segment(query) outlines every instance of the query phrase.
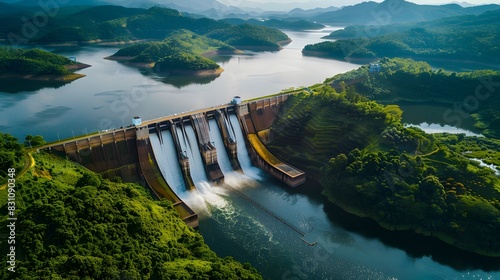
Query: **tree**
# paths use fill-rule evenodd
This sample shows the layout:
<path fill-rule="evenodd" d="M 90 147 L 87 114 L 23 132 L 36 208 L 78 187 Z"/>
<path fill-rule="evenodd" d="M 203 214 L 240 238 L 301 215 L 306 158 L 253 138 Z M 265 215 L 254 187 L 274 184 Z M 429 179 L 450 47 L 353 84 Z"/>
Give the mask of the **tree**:
<path fill-rule="evenodd" d="M 34 147 L 43 145 L 47 142 L 44 139 L 41 135 L 31 136 L 33 135 L 27 135 L 25 138 L 25 140 L 24 145 L 27 147 Z"/>
<path fill-rule="evenodd" d="M 93 186 L 99 187 L 101 184 L 101 179 L 94 173 L 84 173 L 82 177 L 77 181 L 76 187 Z"/>

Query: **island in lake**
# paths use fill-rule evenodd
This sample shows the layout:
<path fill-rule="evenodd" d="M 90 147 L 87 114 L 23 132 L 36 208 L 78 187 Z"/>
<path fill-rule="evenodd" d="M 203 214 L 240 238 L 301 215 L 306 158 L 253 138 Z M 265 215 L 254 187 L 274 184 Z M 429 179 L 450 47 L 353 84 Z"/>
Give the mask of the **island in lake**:
<path fill-rule="evenodd" d="M 173 33 L 172 35 L 161 41 L 157 41 L 141 43 L 126 47 L 121 49 L 113 55 L 106 58 L 111 60 L 123 61 L 130 65 L 149 68 L 159 73 L 164 73 L 182 75 L 191 75 L 202 76 L 219 75 L 223 70 L 218 64 L 203 55 L 228 53 L 232 54 L 241 52 L 235 48 L 223 42 L 200 35 L 187 30 L 180 30 Z"/>
<path fill-rule="evenodd" d="M 19 78 L 31 80 L 46 81 L 70 82 L 85 76 L 82 74 L 74 73 L 74 71 L 90 67 L 90 65 L 80 63 L 63 56 L 55 54 L 39 49 L 32 49 L 28 50 L 0 47 L 0 78 Z"/>

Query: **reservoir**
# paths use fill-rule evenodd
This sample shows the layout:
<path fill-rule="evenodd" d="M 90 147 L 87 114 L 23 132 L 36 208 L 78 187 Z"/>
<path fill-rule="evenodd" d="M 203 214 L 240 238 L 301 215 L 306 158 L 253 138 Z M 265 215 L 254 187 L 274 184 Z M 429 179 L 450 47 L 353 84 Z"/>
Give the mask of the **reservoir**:
<path fill-rule="evenodd" d="M 88 76 L 57 88 L 45 88 L 34 90 L 38 85 L 34 81 L 27 89 L 25 81 L 0 81 L 0 131 L 11 134 L 22 140 L 27 134 L 42 135 L 48 142 L 106 129 L 117 128 L 131 124 L 131 118 L 138 115 L 144 120 L 207 107 L 229 102 L 236 94 L 246 99 L 278 93 L 285 88 L 307 86 L 322 82 L 328 77 L 357 68 L 357 64 L 311 57 L 303 57 L 301 51 L 304 45 L 320 41 L 322 37 L 335 29 L 329 28 L 320 31 L 302 32 L 286 32 L 294 41 L 278 52 L 246 52 L 242 55 L 221 56 L 214 59 L 226 70 L 217 78 L 162 77 L 148 71 L 125 65 L 119 62 L 102 59 L 115 53 L 119 49 L 106 47 L 52 48 L 47 49 L 65 56 L 75 56 L 77 60 L 93 66 L 78 72 Z M 2 92 L 2 90 L 17 93 Z"/>
<path fill-rule="evenodd" d="M 429 237 L 424 237 L 408 232 L 388 232 L 367 219 L 357 218 L 326 202 L 312 180 L 296 189 L 290 189 L 249 164 L 249 158 L 240 158 L 244 174 L 234 172 L 225 174 L 228 187 L 208 185 L 201 171 L 192 175 L 197 184 L 197 192 L 176 189 L 178 195 L 200 214 L 200 231 L 208 245 L 220 256 L 232 256 L 242 262 L 249 262 L 261 272 L 265 279 L 312 279 L 500 279 L 500 263 L 498 259 L 484 258 L 455 249 Z M 79 61 L 93 65 L 80 72 L 88 76 L 61 87 L 23 91 L 21 85 L 9 84 L 9 91 L 22 91 L 15 93 L 0 92 L 0 131 L 12 134 L 21 139 L 27 134 L 41 134 L 48 142 L 94 131 L 129 125 L 132 117 L 136 115 L 149 119 L 226 103 L 236 94 L 245 99 L 273 94 L 287 88 L 312 85 L 336 74 L 355 69 L 358 65 L 332 60 L 301 56 L 303 45 L 318 42 L 334 28 L 319 31 L 302 32 L 286 31 L 293 41 L 279 52 L 247 53 L 240 55 L 216 57 L 217 61 L 225 70 L 220 77 L 213 79 L 202 79 L 163 77 L 113 61 L 102 59 L 116 52 L 117 48 L 91 47 L 53 49 L 58 53 L 68 56 L 76 56 Z M 240 192 L 250 198 L 305 234 L 303 237 L 243 197 Z M 177 175 L 172 172 L 171 180 L 179 180 Z M 238 133 L 236 137 L 241 144 L 243 136 Z M 239 156 L 245 157 L 244 150 L 239 150 Z M 227 165 L 222 155 L 222 168 Z"/>

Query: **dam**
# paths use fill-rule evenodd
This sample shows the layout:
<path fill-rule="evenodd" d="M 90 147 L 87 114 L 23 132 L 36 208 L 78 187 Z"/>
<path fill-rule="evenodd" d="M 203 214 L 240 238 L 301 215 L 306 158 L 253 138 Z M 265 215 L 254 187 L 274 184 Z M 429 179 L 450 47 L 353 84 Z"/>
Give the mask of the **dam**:
<path fill-rule="evenodd" d="M 208 182 L 214 185 L 224 185 L 224 174 L 230 172 L 244 172 L 246 165 L 257 166 L 290 187 L 297 187 L 306 181 L 306 173 L 280 160 L 269 152 L 265 146 L 266 141 L 266 133 L 279 116 L 280 110 L 289 95 L 278 95 L 260 99 L 242 102 L 239 97 L 226 104 L 163 117 L 141 122 L 138 116 L 129 127 L 111 130 L 47 145 L 39 148 L 70 159 L 111 180 L 119 178 L 126 182 L 137 182 L 149 189 L 155 198 L 169 200 L 186 224 L 194 228 L 198 227 L 198 214 L 178 196 L 181 190 L 192 190 L 199 186 L 199 182 Z M 238 152 L 247 154 L 247 160 L 240 162 Z"/>

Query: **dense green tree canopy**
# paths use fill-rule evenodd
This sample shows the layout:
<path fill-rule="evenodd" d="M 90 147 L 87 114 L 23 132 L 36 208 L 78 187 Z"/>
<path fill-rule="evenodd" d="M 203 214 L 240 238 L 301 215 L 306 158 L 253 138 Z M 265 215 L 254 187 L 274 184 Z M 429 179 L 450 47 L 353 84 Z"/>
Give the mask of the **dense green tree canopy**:
<path fill-rule="evenodd" d="M 64 66 L 72 63 L 70 59 L 62 56 L 38 49 L 24 50 L 4 47 L 0 47 L 0 74 L 13 74 L 11 73 L 27 75 L 37 75 L 52 74 L 59 75 L 68 74 L 68 70 Z"/>
<path fill-rule="evenodd" d="M 388 229 L 411 229 L 436 236 L 448 243 L 464 249 L 491 256 L 500 256 L 500 180 L 488 167 L 482 167 L 462 154 L 456 147 L 464 138 L 437 138 L 416 128 L 406 127 L 401 124 L 401 111 L 396 105 L 382 106 L 357 92 L 359 81 L 377 83 L 373 78 L 383 74 L 368 74 L 368 66 L 330 79 L 325 85 L 300 94 L 288 97 L 280 118 L 271 128 L 272 140 L 268 147 L 275 155 L 305 171 L 313 178 L 317 178 L 323 189 L 323 193 L 332 202 L 353 213 L 373 218 Z M 430 76 L 428 64 L 405 60 L 388 60 L 382 62 L 384 71 L 388 73 L 383 79 L 393 85 L 385 91 L 389 94 L 399 91 L 413 91 L 411 77 Z M 487 159 L 496 154 L 491 152 L 500 149 L 494 140 L 481 142 L 477 139 L 468 139 L 469 143 L 478 143 L 479 148 L 473 148 L 472 144 L 461 144 L 464 151 L 470 147 L 479 158 Z M 404 83 L 398 79 L 398 73 L 406 73 Z M 461 78 L 475 75 L 469 73 L 454 76 Z M 444 78 L 452 75 L 439 74 Z"/>
<path fill-rule="evenodd" d="M 407 57 L 428 60 L 432 59 L 465 60 L 479 61 L 494 64 L 500 63 L 500 35 L 500 9 L 476 16 L 466 15 L 468 16 L 446 18 L 427 22 L 421 22 L 414 24 L 379 26 L 372 27 L 360 26 L 350 27 L 332 34 L 336 38 L 349 38 L 333 42 L 329 41 L 306 46 L 303 51 L 305 54 L 330 56 L 334 58 L 351 60 L 355 59 L 374 60 L 384 57 Z M 377 36 L 371 35 L 374 28 Z"/>
<path fill-rule="evenodd" d="M 8 171 L 8 169 L 13 168 L 19 171 L 22 167 L 24 162 L 24 149 L 22 145 L 18 141 L 18 139 L 9 134 L 5 134 L 0 132 L 0 185 L 6 182 Z"/>
<path fill-rule="evenodd" d="M 496 138 L 500 137 L 500 114 L 498 109 L 500 105 L 500 96 L 494 93 L 499 89 L 496 81 L 500 80 L 500 72 L 491 70 L 479 70 L 470 72 L 452 73 L 441 70 L 434 70 L 425 62 L 397 58 L 393 59 L 384 58 L 379 61 L 381 73 L 370 73 L 369 66 L 363 66 L 355 70 L 340 74 L 325 81 L 337 89 L 341 88 L 340 84 L 343 83 L 354 87 L 356 91 L 370 98 L 386 102 L 391 101 L 406 100 L 420 102 L 424 101 L 431 102 L 444 102 L 460 105 L 465 114 L 471 114 L 476 122 L 475 126 L 483 131 L 482 133 Z M 459 113 L 451 111 L 442 118 L 451 125 L 460 125 Z M 467 102 L 478 106 L 472 108 Z"/>
<path fill-rule="evenodd" d="M 49 154 L 35 153 L 36 167 L 17 180 L 16 204 L 19 209 L 17 213 L 16 258 L 16 273 L 13 275 L 4 268 L 0 274 L 2 279 L 19 276 L 23 279 L 174 279 L 262 279 L 258 272 L 248 264 L 244 265 L 230 258 L 220 258 L 205 244 L 201 235 L 183 222 L 169 201 L 154 201 L 144 188 L 137 185 L 110 182 L 76 164 Z M 2 212 L 7 213 L 5 191 L 1 191 Z M 2 214 L 1 224 L 5 227 L 6 217 Z M 6 243 L 2 243 L 2 251 L 6 252 Z"/>

